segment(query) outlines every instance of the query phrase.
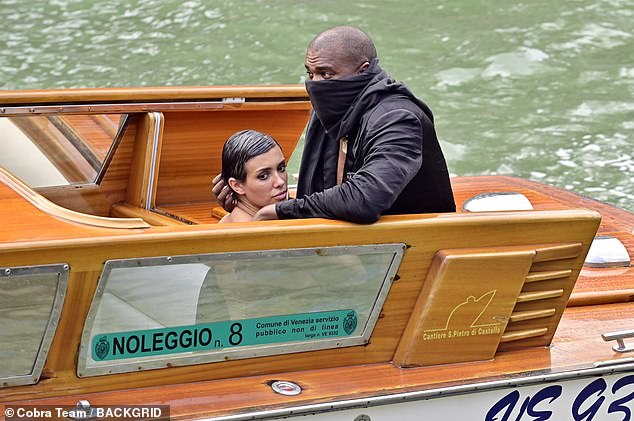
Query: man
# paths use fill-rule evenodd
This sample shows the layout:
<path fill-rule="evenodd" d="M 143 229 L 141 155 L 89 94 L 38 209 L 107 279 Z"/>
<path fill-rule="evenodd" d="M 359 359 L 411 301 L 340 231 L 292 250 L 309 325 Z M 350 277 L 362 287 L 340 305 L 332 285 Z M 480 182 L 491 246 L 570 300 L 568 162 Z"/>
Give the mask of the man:
<path fill-rule="evenodd" d="M 297 198 L 266 206 L 256 213 L 254 220 L 320 217 L 363 223 L 373 223 L 383 214 L 455 212 L 455 205 L 446 164 L 436 136 L 431 110 L 402 84 L 394 81 L 379 67 L 375 46 L 365 33 L 354 27 L 342 26 L 332 28 L 317 35 L 310 43 L 307 49 L 305 65 L 308 75 L 306 86 L 314 111 L 309 122 L 300 168 Z"/>

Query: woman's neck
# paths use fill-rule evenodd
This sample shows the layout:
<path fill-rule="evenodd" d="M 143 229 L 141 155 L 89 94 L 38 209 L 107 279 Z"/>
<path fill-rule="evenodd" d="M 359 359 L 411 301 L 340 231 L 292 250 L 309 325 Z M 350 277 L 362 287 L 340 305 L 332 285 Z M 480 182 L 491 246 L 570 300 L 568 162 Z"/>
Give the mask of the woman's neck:
<path fill-rule="evenodd" d="M 258 207 L 252 204 L 242 197 L 240 197 L 237 202 L 236 207 L 245 213 L 252 217 L 256 214 L 259 209 Z"/>

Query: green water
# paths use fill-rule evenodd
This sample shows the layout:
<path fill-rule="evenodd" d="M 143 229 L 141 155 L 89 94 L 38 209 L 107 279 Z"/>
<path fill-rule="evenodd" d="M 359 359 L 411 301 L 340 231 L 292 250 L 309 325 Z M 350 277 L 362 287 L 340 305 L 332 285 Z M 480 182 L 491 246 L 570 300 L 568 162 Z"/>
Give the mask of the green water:
<path fill-rule="evenodd" d="M 410 0 L 325 1 L 317 2 L 283 0 L 271 1 L 99 1 L 89 0 L 25 1 L 0 0 L 0 89 L 177 85 L 212 85 L 258 83 L 301 83 L 304 79 L 303 59 L 306 45 L 314 34 L 333 25 L 350 24 L 364 28 L 376 42 L 383 67 L 396 78 L 404 81 L 432 107 L 452 175 L 504 174 L 525 177 L 568 189 L 633 211 L 634 207 L 634 0 L 565 0 L 561 1 L 453 0 L 446 1 Z"/>

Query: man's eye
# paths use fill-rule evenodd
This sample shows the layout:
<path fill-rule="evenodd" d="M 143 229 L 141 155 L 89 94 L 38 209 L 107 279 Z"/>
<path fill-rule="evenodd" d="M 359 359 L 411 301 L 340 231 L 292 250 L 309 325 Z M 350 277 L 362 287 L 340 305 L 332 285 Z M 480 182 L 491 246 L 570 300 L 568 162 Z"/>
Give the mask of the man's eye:
<path fill-rule="evenodd" d="M 334 75 L 333 73 L 329 72 L 323 72 L 321 75 L 323 79 L 331 79 Z"/>
<path fill-rule="evenodd" d="M 309 79 L 312 80 L 313 78 L 313 74 L 314 73 L 310 72 L 307 71 L 306 73 Z"/>

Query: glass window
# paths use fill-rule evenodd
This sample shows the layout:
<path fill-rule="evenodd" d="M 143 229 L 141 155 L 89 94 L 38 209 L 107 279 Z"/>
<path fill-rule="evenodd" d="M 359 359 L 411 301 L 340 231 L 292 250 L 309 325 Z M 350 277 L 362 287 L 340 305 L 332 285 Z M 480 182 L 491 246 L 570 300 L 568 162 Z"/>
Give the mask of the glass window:
<path fill-rule="evenodd" d="M 19 385 L 36 383 L 41 373 L 60 315 L 67 284 L 68 265 L 41 266 L 0 269 L 0 385 Z"/>
<path fill-rule="evenodd" d="M 401 259 L 404 248 L 402 244 L 377 245 L 261 251 L 107 261 L 82 336 L 78 374 L 84 376 L 188 364 L 284 353 L 362 344 L 368 340 Z"/>
<path fill-rule="evenodd" d="M 4 167 L 31 187 L 55 186 L 90 183 L 94 181 L 117 134 L 125 119 L 122 114 L 98 114 L 94 115 L 37 115 L 0 118 L 0 167 Z"/>

